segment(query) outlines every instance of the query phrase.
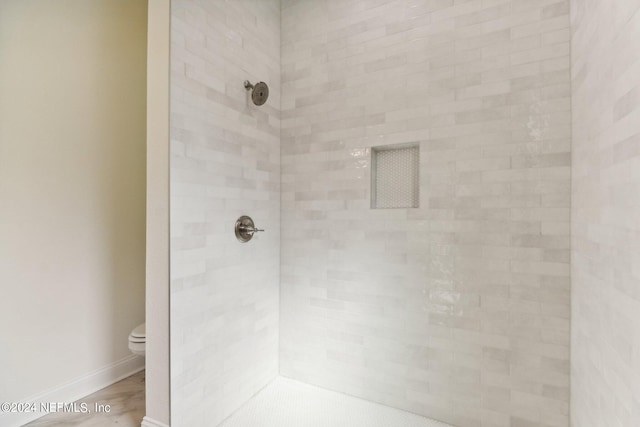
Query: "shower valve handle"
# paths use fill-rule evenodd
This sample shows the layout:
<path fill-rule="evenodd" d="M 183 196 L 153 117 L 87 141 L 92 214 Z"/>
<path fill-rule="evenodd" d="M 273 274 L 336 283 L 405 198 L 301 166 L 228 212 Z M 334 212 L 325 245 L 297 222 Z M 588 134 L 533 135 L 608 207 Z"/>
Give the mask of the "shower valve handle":
<path fill-rule="evenodd" d="M 258 228 L 245 225 L 242 225 L 238 228 L 242 231 L 247 233 L 264 232 L 264 229 L 258 229 Z"/>
<path fill-rule="evenodd" d="M 243 215 L 236 221 L 235 226 L 235 235 L 238 240 L 243 243 L 250 241 L 257 232 L 264 232 L 264 229 L 260 229 L 256 227 L 253 221 L 249 216 Z"/>

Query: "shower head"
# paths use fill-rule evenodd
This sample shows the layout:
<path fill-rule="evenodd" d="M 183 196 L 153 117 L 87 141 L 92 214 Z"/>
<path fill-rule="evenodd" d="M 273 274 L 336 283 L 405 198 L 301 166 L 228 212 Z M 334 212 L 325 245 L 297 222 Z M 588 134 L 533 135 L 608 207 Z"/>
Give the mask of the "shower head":
<path fill-rule="evenodd" d="M 248 90 L 252 90 L 251 97 L 254 104 L 258 106 L 263 105 L 266 101 L 269 95 L 269 89 L 266 83 L 262 82 L 259 82 L 254 85 L 247 80 L 244 83 L 244 87 Z"/>

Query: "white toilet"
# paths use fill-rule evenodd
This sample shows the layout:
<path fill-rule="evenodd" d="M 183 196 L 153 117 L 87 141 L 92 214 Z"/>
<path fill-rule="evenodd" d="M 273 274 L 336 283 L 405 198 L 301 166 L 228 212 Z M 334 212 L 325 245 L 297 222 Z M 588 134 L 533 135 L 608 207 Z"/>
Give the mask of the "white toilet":
<path fill-rule="evenodd" d="M 129 338 L 129 348 L 131 352 L 137 355 L 144 356 L 145 354 L 146 341 L 146 337 L 145 322 L 144 324 L 139 325 L 130 333 Z"/>

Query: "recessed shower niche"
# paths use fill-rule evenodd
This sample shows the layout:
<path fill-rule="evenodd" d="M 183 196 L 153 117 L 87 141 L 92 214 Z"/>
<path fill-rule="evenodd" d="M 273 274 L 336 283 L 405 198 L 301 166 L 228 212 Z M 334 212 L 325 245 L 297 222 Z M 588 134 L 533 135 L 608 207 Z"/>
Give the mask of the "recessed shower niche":
<path fill-rule="evenodd" d="M 410 144 L 401 144 L 376 147 L 372 148 L 371 189 L 371 208 L 375 209 L 388 208 L 419 208 L 419 146 L 415 143 Z"/>

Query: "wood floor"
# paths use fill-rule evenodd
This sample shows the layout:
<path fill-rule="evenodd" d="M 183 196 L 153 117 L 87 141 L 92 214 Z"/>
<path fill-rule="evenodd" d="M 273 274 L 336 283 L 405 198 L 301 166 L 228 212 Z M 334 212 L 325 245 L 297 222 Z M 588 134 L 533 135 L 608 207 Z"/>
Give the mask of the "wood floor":
<path fill-rule="evenodd" d="M 81 403 L 85 403 L 89 413 L 69 413 L 61 412 L 49 414 L 27 424 L 23 427 L 65 427 L 69 426 L 78 427 L 104 427 L 108 426 L 129 427 L 139 427 L 145 412 L 145 370 L 138 373 L 77 401 L 79 408 Z M 100 408 L 105 412 L 96 412 L 96 408 Z M 109 411 L 105 411 L 108 405 Z"/>

